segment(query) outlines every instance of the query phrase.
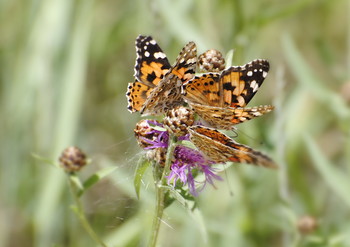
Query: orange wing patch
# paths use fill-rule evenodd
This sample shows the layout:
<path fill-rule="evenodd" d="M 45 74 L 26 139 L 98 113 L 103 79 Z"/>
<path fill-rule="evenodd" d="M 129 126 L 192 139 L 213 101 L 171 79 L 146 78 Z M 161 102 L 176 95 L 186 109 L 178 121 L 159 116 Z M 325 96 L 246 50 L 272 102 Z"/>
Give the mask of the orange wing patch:
<path fill-rule="evenodd" d="M 183 83 L 193 78 L 195 72 L 196 60 L 197 56 L 196 55 L 196 46 L 194 42 L 188 42 L 182 50 L 177 58 L 174 66 L 166 73 L 162 79 L 157 85 L 151 92 L 141 108 L 140 113 L 145 116 L 148 115 L 156 115 L 164 113 L 173 108 L 184 103 L 181 93 Z"/>
<path fill-rule="evenodd" d="M 215 73 L 208 73 L 195 77 L 183 86 L 183 96 L 188 103 L 196 112 L 199 116 L 213 127 L 227 129 L 233 129 L 232 125 L 243 122 L 270 112 L 274 108 L 271 106 L 262 106 L 251 108 L 243 109 L 253 97 L 266 77 L 269 69 L 269 64 L 267 60 L 255 60 L 243 66 L 234 66 L 224 70 L 221 74 Z M 237 108 L 242 108 L 239 110 L 234 110 Z"/>
<path fill-rule="evenodd" d="M 129 83 L 126 95 L 128 102 L 128 111 L 135 112 L 139 111 L 143 115 L 157 115 L 165 112 L 169 109 L 183 102 L 181 95 L 181 90 L 182 84 L 190 79 L 194 76 L 196 63 L 196 43 L 190 42 L 183 48 L 178 57 L 174 66 L 171 66 L 166 56 L 156 42 L 151 36 L 139 36 L 136 40 L 136 48 L 137 56 L 134 70 L 135 70 L 134 76 L 136 80 L 134 83 Z"/>

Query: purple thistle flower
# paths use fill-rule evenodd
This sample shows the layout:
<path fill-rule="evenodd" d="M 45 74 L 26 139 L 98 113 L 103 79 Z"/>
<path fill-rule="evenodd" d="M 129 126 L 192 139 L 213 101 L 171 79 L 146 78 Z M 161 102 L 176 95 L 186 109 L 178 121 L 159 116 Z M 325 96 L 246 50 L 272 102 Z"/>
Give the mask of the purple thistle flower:
<path fill-rule="evenodd" d="M 164 131 L 155 129 L 152 128 L 152 124 L 154 126 L 163 127 L 163 124 L 160 123 L 154 120 L 146 120 L 147 124 L 153 129 L 145 134 L 148 136 L 152 136 L 156 138 L 154 140 L 152 137 L 152 139 L 145 137 L 140 137 L 142 140 L 150 145 L 144 148 L 146 150 L 160 148 L 167 148 L 168 146 L 169 138 L 169 134 L 165 129 Z"/>
<path fill-rule="evenodd" d="M 168 146 L 169 136 L 168 132 L 164 131 L 154 130 L 151 131 L 147 133 L 150 134 L 157 134 L 157 138 L 155 140 L 151 140 L 144 137 L 142 137 L 143 140 L 149 144 L 151 144 L 151 145 L 144 148 L 146 150 L 158 148 L 167 148 Z"/>
<path fill-rule="evenodd" d="M 215 162 L 207 159 L 198 151 L 194 149 L 180 145 L 177 145 L 174 150 L 170 174 L 167 176 L 168 184 L 176 185 L 177 181 L 181 181 L 183 185 L 187 185 L 190 193 L 194 196 L 198 196 L 198 190 L 196 189 L 196 185 L 200 184 L 199 191 L 203 190 L 208 182 L 214 187 L 214 180 L 222 180 L 222 178 L 214 173 L 216 169 L 212 167 Z M 155 120 L 142 120 L 135 131 L 136 136 L 141 147 L 146 150 L 161 150 L 164 156 L 169 145 L 169 132 L 155 127 L 155 126 L 163 128 L 165 126 Z M 203 173 L 205 177 L 204 181 L 196 181 L 195 176 L 199 173 Z M 189 141 L 189 134 L 177 137 L 179 141 Z"/>
<path fill-rule="evenodd" d="M 190 193 L 194 196 L 198 196 L 198 193 L 196 189 L 196 183 L 202 183 L 202 188 L 201 186 L 200 191 L 204 189 L 206 182 L 214 186 L 213 179 L 222 180 L 222 178 L 214 173 L 215 170 L 216 169 L 210 166 L 216 162 L 214 162 L 206 159 L 199 151 L 183 146 L 177 146 L 174 151 L 174 155 L 175 161 L 172 165 L 170 174 L 167 176 L 168 184 L 173 183 L 174 187 L 179 179 L 184 185 L 188 185 Z M 196 181 L 193 174 L 195 172 L 202 172 L 205 176 L 205 180 L 200 182 Z"/>

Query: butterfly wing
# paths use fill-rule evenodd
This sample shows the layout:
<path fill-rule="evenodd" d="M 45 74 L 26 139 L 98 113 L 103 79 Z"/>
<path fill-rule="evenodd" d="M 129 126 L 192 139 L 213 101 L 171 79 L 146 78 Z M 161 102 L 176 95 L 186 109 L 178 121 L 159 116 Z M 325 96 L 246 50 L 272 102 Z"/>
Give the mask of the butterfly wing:
<path fill-rule="evenodd" d="M 234 125 L 247 121 L 253 118 L 261 116 L 273 110 L 274 106 L 266 105 L 254 107 L 245 107 L 247 108 L 238 107 L 240 108 L 207 106 L 205 105 L 191 103 L 191 108 L 206 122 L 213 128 L 231 130 Z"/>
<path fill-rule="evenodd" d="M 200 126 L 189 126 L 190 139 L 199 150 L 206 156 L 211 160 L 219 163 L 223 163 L 231 161 L 237 163 L 246 163 L 269 168 L 277 168 L 277 165 L 267 156 L 245 145 L 240 144 L 236 142 L 231 138 L 220 132 L 214 129 Z"/>
<path fill-rule="evenodd" d="M 220 80 L 220 91 L 222 95 L 220 106 L 238 107 L 242 107 L 246 106 L 258 90 L 261 85 L 266 77 L 269 70 L 269 63 L 267 60 L 259 59 L 251 62 L 243 66 L 234 66 L 227 69 L 222 72 Z"/>
<path fill-rule="evenodd" d="M 221 74 L 215 73 L 209 73 L 194 77 L 194 78 L 184 85 L 184 97 L 188 102 L 189 104 L 194 103 L 219 107 L 245 107 L 247 104 L 255 94 L 263 82 L 269 70 L 269 63 L 267 60 L 259 59 L 260 60 L 255 60 L 243 66 L 233 66 L 225 70 L 223 70 Z"/>
<path fill-rule="evenodd" d="M 193 103 L 198 104 L 210 106 L 219 106 L 221 97 L 220 92 L 220 83 L 219 85 L 220 77 L 220 73 L 207 73 L 200 76 L 197 76 L 183 85 L 183 96 L 190 105 Z"/>
<path fill-rule="evenodd" d="M 142 107 L 140 112 L 143 116 L 150 115 L 157 115 L 163 113 L 172 108 L 183 103 L 183 100 L 181 96 L 182 86 L 183 83 L 193 78 L 195 72 L 197 53 L 196 46 L 194 42 L 190 42 L 184 46 L 184 47 L 177 58 L 174 66 L 168 71 L 164 77 L 159 83 L 156 88 L 154 88 L 147 99 L 144 103 Z"/>
<path fill-rule="evenodd" d="M 134 76 L 136 80 L 142 83 L 151 87 L 155 87 L 164 76 L 169 70 L 171 66 L 166 56 L 155 40 L 150 36 L 145 36 L 139 35 L 135 41 L 136 51 L 137 55 L 134 70 Z"/>

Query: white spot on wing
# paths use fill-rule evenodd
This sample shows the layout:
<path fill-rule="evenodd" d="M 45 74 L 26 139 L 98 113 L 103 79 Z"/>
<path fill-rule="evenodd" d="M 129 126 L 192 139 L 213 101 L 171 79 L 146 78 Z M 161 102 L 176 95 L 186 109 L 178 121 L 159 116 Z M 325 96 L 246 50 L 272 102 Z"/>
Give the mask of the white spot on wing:
<path fill-rule="evenodd" d="M 265 71 L 263 71 L 263 77 L 266 78 L 267 74 L 267 72 Z"/>
<path fill-rule="evenodd" d="M 258 90 L 259 86 L 254 79 L 252 82 L 251 80 L 250 86 L 253 90 L 253 92 L 256 92 Z"/>
<path fill-rule="evenodd" d="M 166 55 L 162 52 L 156 52 L 155 54 L 154 52 L 154 57 L 157 59 L 162 58 L 160 59 L 166 58 Z"/>
<path fill-rule="evenodd" d="M 242 106 L 246 105 L 244 98 L 242 96 L 238 96 L 237 99 L 239 105 Z"/>
<path fill-rule="evenodd" d="M 144 55 L 147 57 L 151 56 L 149 55 L 151 54 L 147 51 L 145 51 Z"/>
<path fill-rule="evenodd" d="M 156 45 L 156 41 L 153 39 L 149 42 L 153 45 Z"/>
<path fill-rule="evenodd" d="M 188 59 L 187 62 L 187 64 L 194 63 L 196 63 L 196 58 L 191 58 L 193 59 Z"/>
<path fill-rule="evenodd" d="M 253 72 L 252 71 L 248 71 L 247 73 L 247 77 L 248 75 L 249 77 L 253 75 Z"/>

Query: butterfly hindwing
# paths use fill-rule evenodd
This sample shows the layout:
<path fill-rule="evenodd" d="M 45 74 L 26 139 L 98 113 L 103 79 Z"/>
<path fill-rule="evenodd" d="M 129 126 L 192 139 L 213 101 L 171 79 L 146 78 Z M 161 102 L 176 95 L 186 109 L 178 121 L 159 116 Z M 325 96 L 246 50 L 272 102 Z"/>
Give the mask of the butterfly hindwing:
<path fill-rule="evenodd" d="M 193 144 L 208 158 L 213 161 L 220 163 L 230 162 L 251 164 L 264 167 L 271 168 L 277 168 L 277 166 L 268 156 L 245 145 L 240 144 L 236 142 L 231 138 L 215 129 L 198 126 L 189 126 L 190 139 Z"/>
<path fill-rule="evenodd" d="M 191 106 L 194 111 L 207 123 L 211 126 L 220 129 L 228 129 L 228 130 L 232 129 L 232 125 L 240 124 L 241 123 L 252 119 L 253 118 L 261 116 L 273 110 L 275 108 L 269 105 L 265 105 L 253 107 L 243 107 L 245 108 L 239 107 L 238 108 L 226 107 L 227 108 L 209 106 L 198 104 L 193 104 L 192 102 Z"/>

